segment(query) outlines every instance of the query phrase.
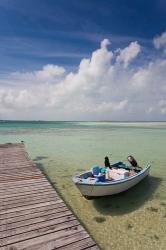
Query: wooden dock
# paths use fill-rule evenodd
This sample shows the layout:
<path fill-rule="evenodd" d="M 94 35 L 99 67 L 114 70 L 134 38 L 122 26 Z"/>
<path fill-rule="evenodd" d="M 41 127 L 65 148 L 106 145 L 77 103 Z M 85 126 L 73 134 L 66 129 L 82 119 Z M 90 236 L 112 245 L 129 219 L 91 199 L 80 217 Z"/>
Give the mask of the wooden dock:
<path fill-rule="evenodd" d="M 95 250 L 99 249 L 96 244 L 77 219 L 72 213 L 43 174 L 30 159 L 27 154 L 23 143 L 17 143 L 13 144 L 9 143 L 7 144 L 0 144 L 0 250 L 51 250 L 55 249 L 64 250 L 75 250 L 88 249 Z"/>

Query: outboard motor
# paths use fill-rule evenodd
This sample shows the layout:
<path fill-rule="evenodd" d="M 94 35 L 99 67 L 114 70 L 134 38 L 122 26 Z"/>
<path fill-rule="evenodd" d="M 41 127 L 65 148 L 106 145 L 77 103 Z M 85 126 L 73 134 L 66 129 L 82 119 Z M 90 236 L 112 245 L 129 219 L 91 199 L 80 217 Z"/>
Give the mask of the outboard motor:
<path fill-rule="evenodd" d="M 106 155 L 105 160 L 105 167 L 107 167 L 111 168 L 109 160 L 109 159 Z"/>
<path fill-rule="evenodd" d="M 133 167 L 137 167 L 138 166 L 137 162 L 134 157 L 130 155 L 130 156 L 127 157 L 128 161 L 130 162 Z"/>

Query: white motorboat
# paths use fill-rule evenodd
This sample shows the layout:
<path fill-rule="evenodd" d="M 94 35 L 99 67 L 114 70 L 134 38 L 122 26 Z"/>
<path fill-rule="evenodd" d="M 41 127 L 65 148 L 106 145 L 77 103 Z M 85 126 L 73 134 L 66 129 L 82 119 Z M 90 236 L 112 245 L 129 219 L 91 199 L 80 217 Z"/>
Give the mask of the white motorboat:
<path fill-rule="evenodd" d="M 92 169 L 81 174 L 73 177 L 73 181 L 83 196 L 88 197 L 102 196 L 113 195 L 124 191 L 134 186 L 146 177 L 149 173 L 150 168 L 151 166 L 150 165 L 146 165 L 142 168 L 141 168 L 137 166 L 127 166 L 122 162 L 116 162 L 118 163 L 111 164 L 109 169 L 109 173 L 112 177 L 109 179 L 106 178 L 107 173 L 102 173 L 103 168 L 101 168 L 97 166 L 93 167 Z"/>

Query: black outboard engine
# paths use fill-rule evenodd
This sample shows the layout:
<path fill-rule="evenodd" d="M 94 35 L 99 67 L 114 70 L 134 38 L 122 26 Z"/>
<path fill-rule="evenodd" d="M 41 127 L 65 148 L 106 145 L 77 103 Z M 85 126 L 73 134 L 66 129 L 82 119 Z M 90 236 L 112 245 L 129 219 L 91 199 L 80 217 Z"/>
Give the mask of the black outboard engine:
<path fill-rule="evenodd" d="M 111 168 L 109 160 L 109 159 L 106 155 L 105 160 L 105 167 L 107 167 Z"/>
<path fill-rule="evenodd" d="M 137 167 L 138 166 L 137 162 L 134 157 L 130 155 L 130 156 L 127 157 L 128 161 L 130 162 L 133 167 Z"/>

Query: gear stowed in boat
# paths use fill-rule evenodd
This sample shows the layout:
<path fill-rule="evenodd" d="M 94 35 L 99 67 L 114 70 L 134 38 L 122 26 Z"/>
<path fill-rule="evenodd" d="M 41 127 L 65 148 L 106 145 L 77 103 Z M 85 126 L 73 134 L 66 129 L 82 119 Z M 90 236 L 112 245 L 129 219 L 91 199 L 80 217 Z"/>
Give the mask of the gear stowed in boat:
<path fill-rule="evenodd" d="M 116 194 L 124 191 L 132 187 L 142 180 L 143 179 L 149 174 L 150 166 L 151 165 L 146 165 L 142 168 L 138 166 L 137 162 L 134 158 L 134 157 L 130 155 L 127 158 L 130 164 L 131 165 L 127 165 L 122 162 L 117 162 L 112 164 L 111 165 L 107 156 L 105 158 L 105 165 L 104 167 L 100 167 L 98 166 L 92 167 L 92 169 L 81 174 L 73 177 L 73 181 L 77 187 L 80 191 L 82 195 L 87 197 L 92 196 L 103 196 Z"/>

